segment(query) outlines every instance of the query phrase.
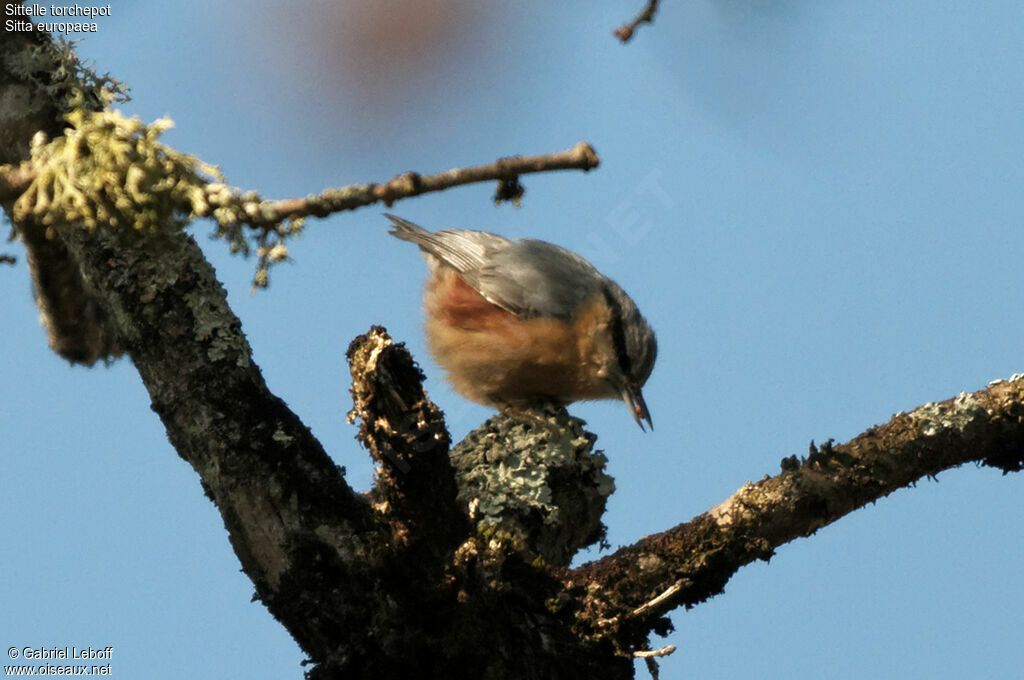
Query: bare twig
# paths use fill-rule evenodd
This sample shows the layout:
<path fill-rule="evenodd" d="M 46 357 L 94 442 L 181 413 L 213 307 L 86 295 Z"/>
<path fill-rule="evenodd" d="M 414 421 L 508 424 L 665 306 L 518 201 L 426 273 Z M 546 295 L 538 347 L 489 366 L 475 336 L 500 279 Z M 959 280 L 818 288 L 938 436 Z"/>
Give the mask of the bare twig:
<path fill-rule="evenodd" d="M 457 168 L 433 175 L 423 175 L 413 172 L 403 173 L 382 184 L 354 185 L 327 190 L 314 196 L 264 202 L 260 212 L 277 220 L 311 216 L 322 217 L 335 212 L 350 210 L 380 202 L 388 206 L 399 200 L 430 192 L 435 192 L 466 184 L 496 180 L 500 183 L 498 197 L 504 197 L 507 192 L 501 189 L 509 184 L 517 184 L 516 179 L 522 174 L 572 169 L 587 171 L 599 166 L 599 159 L 593 147 L 582 141 L 569 150 L 548 154 L 502 158 L 490 164 L 463 168 Z"/>
<path fill-rule="evenodd" d="M 633 652 L 633 657 L 643 659 L 653 680 L 659 680 L 660 674 L 656 658 L 663 657 L 671 654 L 676 651 L 676 646 L 672 645 L 668 645 L 656 650 L 646 650 Z"/>
<path fill-rule="evenodd" d="M 655 650 L 634 651 L 632 655 L 636 658 L 653 658 L 666 656 L 676 652 L 676 645 L 669 645 Z"/>
<path fill-rule="evenodd" d="M 684 587 L 690 585 L 688 579 L 681 579 L 673 584 L 663 592 L 649 601 L 644 603 L 628 614 L 628 618 L 633 619 L 638 619 L 643 617 L 669 599 L 676 595 Z M 621 619 L 620 615 L 610 619 L 601 619 L 596 622 L 597 626 L 601 628 L 606 628 L 618 625 Z"/>
<path fill-rule="evenodd" d="M 8 254 L 4 253 L 0 253 L 0 264 L 7 264 L 11 265 L 16 264 L 17 261 L 15 256 Z"/>
<path fill-rule="evenodd" d="M 656 597 L 638 607 L 631 612 L 631 618 L 640 618 L 650 611 L 654 609 L 670 598 L 677 594 L 685 585 L 688 585 L 688 580 L 684 579 L 678 581 Z"/>
<path fill-rule="evenodd" d="M 626 43 L 633 37 L 634 33 L 641 24 L 646 23 L 653 23 L 654 17 L 658 9 L 659 0 L 648 0 L 644 10 L 634 19 L 630 22 L 621 26 L 613 31 L 613 35 L 619 38 L 622 43 Z"/>

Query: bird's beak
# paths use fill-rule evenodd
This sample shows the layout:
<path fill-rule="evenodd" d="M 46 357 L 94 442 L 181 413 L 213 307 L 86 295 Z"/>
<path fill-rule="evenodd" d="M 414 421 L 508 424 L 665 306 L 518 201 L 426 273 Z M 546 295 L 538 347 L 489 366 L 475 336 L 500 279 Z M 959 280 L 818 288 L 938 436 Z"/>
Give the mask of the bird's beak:
<path fill-rule="evenodd" d="M 622 399 L 629 409 L 635 420 L 642 430 L 646 431 L 643 423 L 646 422 L 651 431 L 653 431 L 653 425 L 649 411 L 643 397 L 642 392 L 640 387 L 632 387 L 628 386 L 621 389 L 621 395 Z"/>

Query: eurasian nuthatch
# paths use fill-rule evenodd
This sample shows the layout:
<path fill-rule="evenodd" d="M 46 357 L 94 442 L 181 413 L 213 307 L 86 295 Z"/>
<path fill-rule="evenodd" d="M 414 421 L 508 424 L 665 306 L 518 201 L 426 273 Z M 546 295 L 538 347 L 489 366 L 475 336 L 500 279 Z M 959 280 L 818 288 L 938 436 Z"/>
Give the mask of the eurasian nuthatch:
<path fill-rule="evenodd" d="M 545 241 L 530 239 L 510 240 L 489 232 L 451 229 L 430 232 L 402 218 L 386 214 L 393 224 L 390 234 L 419 246 L 430 269 L 424 295 L 427 343 L 436 362 L 445 369 L 454 390 L 472 401 L 501 408 L 522 407 L 537 399 L 549 399 L 562 404 L 591 399 L 623 399 L 638 424 L 653 426 L 641 390 L 653 368 L 657 351 L 655 335 L 631 298 L 612 280 L 604 276 L 579 255 Z"/>

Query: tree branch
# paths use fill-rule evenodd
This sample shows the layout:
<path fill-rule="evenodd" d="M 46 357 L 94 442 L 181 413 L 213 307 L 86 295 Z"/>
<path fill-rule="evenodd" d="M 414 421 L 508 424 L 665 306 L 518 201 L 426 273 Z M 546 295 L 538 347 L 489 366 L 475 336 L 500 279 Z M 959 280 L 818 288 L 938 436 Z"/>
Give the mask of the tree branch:
<path fill-rule="evenodd" d="M 591 146 L 584 142 L 580 142 L 570 149 L 547 154 L 503 158 L 489 164 L 454 169 L 431 175 L 421 175 L 412 171 L 401 174 L 382 184 L 360 184 L 325 190 L 316 196 L 266 201 L 261 206 L 261 213 L 270 221 L 312 216 L 323 217 L 335 212 L 351 210 L 381 202 L 388 206 L 399 200 L 467 184 L 496 180 L 500 183 L 496 200 L 514 200 L 516 196 L 503 193 L 509 183 L 517 185 L 517 178 L 524 174 L 573 169 L 588 171 L 599 166 L 599 158 Z"/>
<path fill-rule="evenodd" d="M 431 175 L 423 175 L 410 171 L 396 176 L 384 183 L 356 184 L 325 190 L 319 194 L 305 197 L 261 201 L 258 207 L 258 216 L 253 223 L 269 223 L 303 217 L 325 217 L 333 213 L 352 210 L 381 202 L 388 206 L 399 200 L 468 184 L 496 180 L 500 183 L 495 200 L 513 200 L 518 196 L 507 193 L 507 185 L 516 186 L 519 175 L 574 169 L 588 171 L 599 166 L 600 160 L 593 148 L 585 142 L 579 142 L 573 147 L 564 151 L 535 155 L 506 157 L 488 164 L 454 169 Z M 0 202 L 14 200 L 29 187 L 36 174 L 29 168 L 16 167 L 0 172 Z"/>
<path fill-rule="evenodd" d="M 659 0 L 648 0 L 644 10 L 635 18 L 630 22 L 621 26 L 613 31 L 613 35 L 619 38 L 622 43 L 628 42 L 633 36 L 635 32 L 642 23 L 653 23 L 654 18 L 658 8 Z"/>
<path fill-rule="evenodd" d="M 353 380 L 351 389 L 354 406 L 348 417 L 349 422 L 360 420 L 359 437 L 379 467 L 371 499 L 390 528 L 393 548 L 402 553 L 411 566 L 436 578 L 454 550 L 467 534 L 469 526 L 464 511 L 456 502 L 457 491 L 454 471 L 448 455 L 450 440 L 441 411 L 426 395 L 422 385 L 424 376 L 403 345 L 394 343 L 384 328 L 374 326 L 369 333 L 353 340 L 347 353 Z"/>
<path fill-rule="evenodd" d="M 691 607 L 721 592 L 726 582 L 741 567 L 757 559 L 769 560 L 776 548 L 799 537 L 808 536 L 854 510 L 936 473 L 971 461 L 1008 472 L 1024 469 L 1024 377 L 1015 376 L 1011 381 L 996 381 L 984 390 L 935 403 L 926 404 L 910 412 L 897 414 L 886 425 L 873 427 L 844 445 L 813 447 L 805 461 L 794 457 L 782 460 L 783 473 L 747 484 L 719 505 L 688 522 L 659 534 L 651 535 L 604 558 L 567 572 L 566 585 L 582 597 L 581 618 L 597 629 L 619 636 L 627 644 L 640 644 L 651 630 L 668 626 L 661 616 L 679 606 Z"/>

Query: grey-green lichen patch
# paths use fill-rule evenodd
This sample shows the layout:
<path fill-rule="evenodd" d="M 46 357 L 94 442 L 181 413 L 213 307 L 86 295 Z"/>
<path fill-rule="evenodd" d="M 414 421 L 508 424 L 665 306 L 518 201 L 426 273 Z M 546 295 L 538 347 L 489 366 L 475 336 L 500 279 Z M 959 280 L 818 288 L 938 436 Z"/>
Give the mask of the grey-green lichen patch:
<path fill-rule="evenodd" d="M 75 102 L 85 103 L 94 108 L 101 108 L 116 102 L 123 102 L 129 99 L 127 86 L 106 74 L 99 76 L 89 64 L 80 60 L 74 49 L 75 42 L 59 37 L 52 41 L 47 41 L 19 49 L 1 52 L 5 68 L 22 79 L 33 83 L 33 87 L 42 94 L 37 100 L 61 103 L 59 108 L 66 110 L 73 107 Z"/>
<path fill-rule="evenodd" d="M 962 392 L 953 399 L 937 403 L 931 401 L 906 414 L 920 429 L 921 434 L 927 437 L 932 437 L 948 431 L 963 434 L 971 424 L 981 417 L 987 416 L 987 411 L 975 395 Z"/>
<path fill-rule="evenodd" d="M 13 86 L 0 89 L 0 114 L 3 118 L 7 118 L 6 112 L 13 111 L 21 111 L 27 109 L 30 103 L 31 90 L 25 87 L 20 87 Z"/>
<path fill-rule="evenodd" d="M 276 429 L 272 436 L 273 441 L 280 443 L 286 444 L 290 444 L 295 439 L 286 433 L 280 428 Z"/>
<path fill-rule="evenodd" d="M 223 307 L 226 303 L 223 298 L 211 300 L 206 298 L 197 290 L 187 294 L 190 309 L 194 311 L 193 331 L 195 339 L 207 343 L 207 356 L 212 363 L 233 356 L 237 357 L 236 366 L 247 367 L 250 361 L 248 347 L 240 328 L 225 324 L 225 311 Z"/>
<path fill-rule="evenodd" d="M 583 430 L 584 421 L 569 416 L 562 408 L 553 412 L 533 411 L 529 414 L 499 415 L 487 421 L 452 450 L 451 455 L 459 487 L 458 500 L 467 510 L 480 536 L 517 535 L 528 550 L 552 565 L 567 565 L 577 550 L 603 539 L 605 528 L 600 519 L 607 499 L 614 490 L 614 480 L 604 472 L 607 460 L 603 453 L 593 450 L 595 436 Z"/>

